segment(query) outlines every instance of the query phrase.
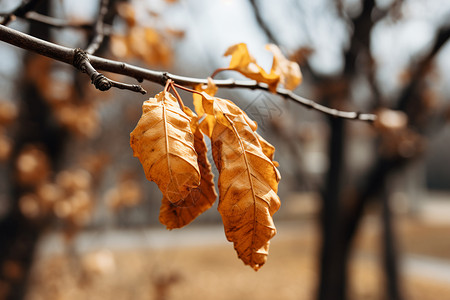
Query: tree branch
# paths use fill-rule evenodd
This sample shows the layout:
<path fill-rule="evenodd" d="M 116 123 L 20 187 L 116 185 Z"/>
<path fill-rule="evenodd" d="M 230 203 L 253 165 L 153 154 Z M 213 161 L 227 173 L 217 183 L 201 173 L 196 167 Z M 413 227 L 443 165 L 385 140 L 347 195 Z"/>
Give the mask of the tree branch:
<path fill-rule="evenodd" d="M 192 87 L 199 84 L 207 84 L 207 79 L 202 79 L 182 76 L 171 74 L 167 72 L 162 72 L 146 69 L 132 65 L 91 55 L 87 55 L 91 66 L 96 69 L 124 75 L 135 78 L 140 82 L 144 79 L 162 85 L 169 79 L 180 85 Z M 4 26 L 0 26 L 0 40 L 13 45 L 71 65 L 74 61 L 76 50 L 39 39 L 18 31 Z M 281 88 L 277 88 L 276 94 L 291 100 L 308 108 L 313 109 L 332 116 L 345 119 L 358 120 L 372 122 L 376 120 L 376 115 L 367 113 L 341 111 L 324 106 L 313 101 L 295 94 L 292 91 Z M 224 80 L 213 80 L 218 87 L 227 88 L 242 88 L 254 90 L 258 89 L 270 92 L 269 91 L 267 84 L 261 83 L 251 80 L 238 81 L 233 79 L 228 79 Z"/>
<path fill-rule="evenodd" d="M 279 44 L 277 41 L 276 37 L 272 34 L 271 30 L 269 29 L 267 25 L 264 21 L 261 14 L 260 10 L 255 0 L 249 0 L 250 3 L 253 9 L 255 18 L 259 26 L 263 31 L 268 39 L 270 43 Z"/>
<path fill-rule="evenodd" d="M 10 22 L 13 21 L 15 17 L 22 17 L 28 12 L 34 9 L 41 0 L 24 0 L 15 10 L 8 14 L 5 14 L 2 16 L 1 25 L 6 25 Z"/>
<path fill-rule="evenodd" d="M 65 20 L 52 17 L 38 13 L 34 11 L 27 12 L 23 17 L 19 17 L 26 21 L 36 22 L 42 24 L 50 26 L 57 29 L 62 29 L 67 28 L 83 30 L 92 30 L 94 27 L 94 25 L 90 23 L 76 23 L 68 22 Z M 105 34 L 109 34 L 111 28 L 106 28 Z"/>
<path fill-rule="evenodd" d="M 422 81 L 424 76 L 427 72 L 427 70 L 436 55 L 439 51 L 450 39 L 450 21 L 440 27 L 437 32 L 435 41 L 431 50 L 422 60 L 418 63 L 416 68 L 412 70 L 413 74 L 409 83 L 403 90 L 399 97 L 397 106 L 398 109 L 406 111 L 409 104 L 410 104 L 412 96 L 417 90 L 419 86 L 420 81 Z"/>
<path fill-rule="evenodd" d="M 99 48 L 103 41 L 105 36 L 104 31 L 104 20 L 106 15 L 108 11 L 109 0 L 101 0 L 99 10 L 98 17 L 95 26 L 95 33 L 94 37 L 91 42 L 88 46 L 86 50 L 86 53 L 90 54 L 94 54 Z"/>
<path fill-rule="evenodd" d="M 113 87 L 121 89 L 124 89 L 145 94 L 147 92 L 139 85 L 134 85 L 126 84 L 111 80 L 96 70 L 94 68 L 91 64 L 86 52 L 78 48 L 74 50 L 74 58 L 73 65 L 82 72 L 87 74 L 90 78 L 92 83 L 98 89 L 102 91 L 106 91 Z"/>

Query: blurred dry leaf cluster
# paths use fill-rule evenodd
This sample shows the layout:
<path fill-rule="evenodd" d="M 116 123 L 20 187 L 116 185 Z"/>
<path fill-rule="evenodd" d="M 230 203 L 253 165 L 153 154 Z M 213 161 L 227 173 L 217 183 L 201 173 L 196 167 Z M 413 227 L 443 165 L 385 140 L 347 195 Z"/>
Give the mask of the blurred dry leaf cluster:
<path fill-rule="evenodd" d="M 61 126 L 77 136 L 84 138 L 92 138 L 98 135 L 100 131 L 100 126 L 99 117 L 97 109 L 99 102 L 106 98 L 107 94 L 91 89 L 89 81 L 82 81 L 87 87 L 77 89 L 73 81 L 64 80 L 58 76 L 52 76 L 54 62 L 50 59 L 43 56 L 33 56 L 27 65 L 26 72 L 26 76 L 30 81 L 34 82 L 39 92 L 47 102 L 51 108 L 55 118 Z"/>
<path fill-rule="evenodd" d="M 394 157 L 411 158 L 424 151 L 425 141 L 422 136 L 408 127 L 408 117 L 404 112 L 387 109 L 380 109 L 377 114 L 377 118 L 374 125 L 375 129 L 380 133 L 381 139 L 381 147 L 380 152 L 386 157 Z"/>
<path fill-rule="evenodd" d="M 18 112 L 16 106 L 12 102 L 5 100 L 0 100 L 0 162 L 6 161 L 10 156 L 13 147 L 13 143 L 10 137 L 8 136 L 7 131 L 8 126 L 12 124 L 17 117 Z"/>
<path fill-rule="evenodd" d="M 118 181 L 116 185 L 111 188 L 105 193 L 104 198 L 107 205 L 112 211 L 116 212 L 121 208 L 134 206 L 138 204 L 142 201 L 143 196 L 143 192 L 141 186 L 131 174 L 127 172 L 125 172 Z"/>
<path fill-rule="evenodd" d="M 118 14 L 125 21 L 125 30 L 122 34 L 114 33 L 111 37 L 110 49 L 113 55 L 119 59 L 138 59 L 151 66 L 159 65 L 167 67 L 172 63 L 173 57 L 173 53 L 170 41 L 170 37 L 177 38 L 182 38 L 184 35 L 184 31 L 167 28 L 162 30 L 155 27 L 145 26 L 138 21 L 136 15 L 136 7 L 129 3 L 121 2 L 117 7 Z M 158 18 L 158 14 L 154 12 L 148 11 L 150 17 Z"/>
<path fill-rule="evenodd" d="M 70 238 L 79 228 L 87 223 L 90 219 L 93 207 L 93 175 L 85 169 L 81 168 L 60 171 L 54 177 L 51 171 L 49 158 L 43 149 L 35 145 L 27 145 L 19 154 L 15 162 L 17 180 L 27 191 L 19 198 L 19 207 L 23 215 L 34 220 L 39 220 L 50 215 L 56 216 L 63 224 L 66 237 Z"/>

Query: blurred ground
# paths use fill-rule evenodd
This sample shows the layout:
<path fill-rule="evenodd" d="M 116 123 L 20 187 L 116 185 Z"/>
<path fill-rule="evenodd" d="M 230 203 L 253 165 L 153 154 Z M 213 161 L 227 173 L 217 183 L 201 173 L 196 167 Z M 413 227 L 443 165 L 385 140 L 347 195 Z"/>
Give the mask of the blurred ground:
<path fill-rule="evenodd" d="M 76 239 L 73 247 L 64 248 L 61 238 L 58 234 L 50 234 L 42 242 L 32 281 L 32 287 L 28 296 L 28 300 L 79 299 L 212 299 L 225 300 L 314 299 L 317 271 L 318 247 L 318 234 L 314 218 L 305 217 L 302 221 L 276 222 L 279 234 L 272 241 L 268 262 L 256 273 L 237 259 L 232 245 L 225 241 L 223 229 L 217 226 L 190 226 L 184 229 L 169 232 L 162 229 L 147 229 L 127 231 L 91 231 L 80 234 Z M 399 246 L 402 254 L 401 267 L 403 274 L 402 285 L 408 300 L 450 300 L 450 218 L 442 219 L 430 218 L 430 213 L 440 207 L 439 211 L 449 212 L 450 205 L 442 201 L 432 202 L 414 216 L 397 218 L 396 227 L 399 238 Z M 352 299 L 383 299 L 383 290 L 381 260 L 379 247 L 380 233 L 379 219 L 375 213 L 369 213 L 358 236 L 357 247 L 351 265 L 351 289 Z"/>

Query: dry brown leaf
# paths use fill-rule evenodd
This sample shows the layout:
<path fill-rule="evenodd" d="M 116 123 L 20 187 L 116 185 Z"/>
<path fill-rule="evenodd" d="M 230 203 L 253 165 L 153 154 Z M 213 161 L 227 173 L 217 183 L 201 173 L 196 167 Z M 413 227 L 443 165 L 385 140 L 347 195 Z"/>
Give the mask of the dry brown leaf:
<path fill-rule="evenodd" d="M 132 27 L 136 25 L 136 13 L 134 8 L 132 4 L 124 2 L 122 2 L 117 5 L 117 11 L 120 16 L 124 19 L 129 27 Z"/>
<path fill-rule="evenodd" d="M 191 128 L 194 133 L 194 146 L 198 156 L 197 160 L 200 171 L 201 177 L 199 188 L 191 192 L 190 197 L 193 197 L 193 205 L 189 206 L 181 207 L 172 203 L 164 197 L 161 204 L 159 219 L 162 224 L 166 225 L 168 229 L 180 228 L 190 223 L 198 216 L 212 206 L 216 199 L 217 195 L 214 186 L 213 175 L 211 171 L 211 166 L 207 158 L 207 148 L 204 139 L 203 134 L 198 127 L 198 118 L 188 107 L 184 107 L 186 114 L 192 118 Z"/>
<path fill-rule="evenodd" d="M 26 217 L 30 219 L 36 219 L 43 216 L 43 210 L 40 204 L 39 199 L 35 194 L 29 193 L 20 197 L 19 202 L 19 208 L 22 214 Z"/>
<path fill-rule="evenodd" d="M 191 119 L 186 113 L 181 110 L 177 101 L 173 95 L 167 92 L 162 92 L 144 102 L 142 115 L 136 127 L 130 135 L 130 144 L 134 152 L 134 156 L 138 157 L 144 169 L 147 179 L 151 181 L 155 181 L 163 194 L 170 202 L 179 205 L 188 206 L 193 204 L 184 201 L 192 190 L 198 187 L 200 183 L 200 173 L 197 161 L 197 154 L 194 147 L 194 136 L 190 127 Z"/>
<path fill-rule="evenodd" d="M 127 37 L 123 35 L 114 34 L 110 36 L 110 49 L 113 55 L 117 57 L 118 58 L 127 58 L 131 56 L 130 49 L 128 49 L 128 42 Z"/>
<path fill-rule="evenodd" d="M 248 117 L 246 113 L 232 102 L 232 101 L 215 97 L 213 97 L 206 93 L 202 91 L 202 103 L 204 111 L 208 114 L 214 116 L 216 120 L 221 122 L 224 125 L 233 128 L 225 117 L 225 114 L 229 116 L 241 116 L 254 132 L 257 128 L 257 123 Z M 216 99 L 220 99 L 220 101 L 215 101 Z"/>
<path fill-rule="evenodd" d="M 270 91 L 274 92 L 280 80 L 280 76 L 272 72 L 268 73 L 261 67 L 257 64 L 255 59 L 249 54 L 247 46 L 244 42 L 239 44 L 236 44 L 228 48 L 224 55 L 225 56 L 231 55 L 231 60 L 228 69 L 237 71 L 249 78 L 260 82 L 268 84 Z"/>
<path fill-rule="evenodd" d="M 13 147 L 13 143 L 11 139 L 6 135 L 1 127 L 0 128 L 0 162 L 3 162 L 10 158 L 10 156 L 12 152 Z"/>
<path fill-rule="evenodd" d="M 38 147 L 34 145 L 26 145 L 21 151 L 17 157 L 15 163 L 17 180 L 21 185 L 33 187 L 38 185 L 46 181 L 50 175 L 50 164 L 49 159 L 47 155 L 43 150 Z"/>
<path fill-rule="evenodd" d="M 303 65 L 307 60 L 315 51 L 313 48 L 306 46 L 302 47 L 301 47 L 294 51 L 295 52 L 291 55 L 290 55 L 289 59 L 293 61 L 296 61 L 298 64 Z"/>
<path fill-rule="evenodd" d="M 266 44 L 266 49 L 273 53 L 273 62 L 272 66 L 271 73 L 276 74 L 280 76 L 280 82 L 286 89 L 293 90 L 302 82 L 302 74 L 299 66 L 296 62 L 290 61 L 284 56 L 279 48 L 274 44 Z"/>
<path fill-rule="evenodd" d="M 170 28 L 166 28 L 165 31 L 168 34 L 174 37 L 180 39 L 185 37 L 186 31 L 185 30 L 181 30 Z"/>
<path fill-rule="evenodd" d="M 276 161 L 274 161 L 275 147 L 268 142 L 261 136 L 256 132 L 255 133 L 261 146 L 263 153 L 271 160 L 275 167 L 278 167 L 279 165 L 280 164 Z M 278 176 L 281 178 L 281 176 L 277 169 Z"/>
<path fill-rule="evenodd" d="M 162 65 L 167 66 L 171 64 L 173 57 L 172 50 L 168 41 L 160 32 L 155 29 L 150 27 L 135 26 L 128 29 L 126 35 L 113 35 L 111 42 L 111 52 L 116 56 L 120 58 L 128 58 L 135 57 L 145 62 L 149 65 Z"/>
<path fill-rule="evenodd" d="M 207 85 L 199 84 L 194 87 L 195 90 L 200 92 L 204 92 L 213 97 L 216 93 L 218 89 L 216 85 L 214 83 L 211 77 L 208 77 L 208 81 Z M 197 93 L 193 93 L 193 102 L 195 109 L 196 113 L 197 113 L 199 118 L 201 118 L 205 113 L 203 107 L 202 100 L 203 102 L 203 97 Z"/>
<path fill-rule="evenodd" d="M 0 100 L 0 126 L 7 125 L 14 121 L 16 118 L 18 114 L 18 110 L 16 106 L 12 102 Z"/>
<path fill-rule="evenodd" d="M 274 157 L 266 144 L 263 150 L 260 141 L 260 136 L 256 134 L 256 124 L 248 118 L 244 112 L 230 101 L 218 98 L 213 98 L 213 104 L 209 98 L 202 103 L 210 104 L 217 121 L 211 137 L 214 160 L 219 171 L 219 189 L 220 199 L 218 209 L 222 216 L 227 239 L 233 243 L 240 259 L 246 264 L 257 270 L 266 262 L 268 253 L 269 240 L 277 233 L 271 216 L 279 209 L 280 201 L 276 193 L 280 176 L 269 156 Z M 208 114 L 211 107 L 205 110 Z"/>
<path fill-rule="evenodd" d="M 193 102 L 194 106 L 199 118 L 204 117 L 200 124 L 200 128 L 204 134 L 205 134 L 209 137 L 211 136 L 212 132 L 215 122 L 214 116 L 209 114 L 205 114 L 202 103 L 203 99 L 202 95 L 196 94 L 198 93 L 193 93 Z M 215 95 L 218 89 L 211 78 L 209 76 L 207 85 L 200 84 L 195 86 L 195 90 L 200 92 L 204 92 L 211 96 Z"/>

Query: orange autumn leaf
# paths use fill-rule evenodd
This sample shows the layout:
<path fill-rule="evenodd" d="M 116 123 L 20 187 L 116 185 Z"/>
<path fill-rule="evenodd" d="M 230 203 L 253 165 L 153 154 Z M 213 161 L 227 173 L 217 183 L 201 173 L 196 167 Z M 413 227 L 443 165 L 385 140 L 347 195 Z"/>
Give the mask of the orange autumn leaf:
<path fill-rule="evenodd" d="M 117 5 L 117 11 L 120 16 L 124 19 L 129 27 L 132 27 L 136 25 L 136 13 L 134 8 L 132 4 L 124 2 L 122 2 Z"/>
<path fill-rule="evenodd" d="M 195 91 L 202 92 L 204 92 L 213 97 L 216 93 L 218 89 L 211 78 L 212 77 L 208 77 L 208 81 L 207 85 L 199 84 L 194 87 Z M 202 95 L 196 94 L 198 93 L 193 93 L 193 102 L 195 109 L 196 113 L 197 113 L 199 118 L 201 118 L 205 113 L 203 109 L 203 105 L 202 103 L 203 99 Z"/>
<path fill-rule="evenodd" d="M 299 66 L 296 62 L 290 61 L 284 56 L 279 48 L 274 44 L 266 44 L 266 49 L 273 53 L 273 62 L 272 66 L 271 73 L 276 74 L 280 76 L 280 82 L 286 89 L 290 90 L 294 90 L 302 81 L 302 74 Z"/>
<path fill-rule="evenodd" d="M 192 205 L 182 207 L 170 202 L 167 198 L 164 197 L 161 205 L 159 219 L 162 224 L 166 225 L 168 229 L 180 228 L 190 223 L 198 216 L 212 206 L 216 199 L 217 195 L 214 186 L 213 175 L 211 170 L 211 166 L 207 158 L 207 149 L 203 135 L 198 126 L 198 118 L 188 107 L 184 107 L 184 111 L 188 116 L 192 117 L 191 128 L 194 133 L 194 146 L 197 153 L 197 160 L 201 175 L 201 179 L 199 187 L 191 192 L 191 197 L 193 197 Z"/>
<path fill-rule="evenodd" d="M 173 54 L 170 46 L 166 38 L 158 31 L 153 28 L 149 27 L 134 26 L 129 28 L 125 35 L 121 35 L 115 34 L 111 36 L 111 42 L 110 49 L 113 55 L 119 58 L 130 58 L 135 57 L 145 62 L 149 65 L 163 65 L 167 66 L 171 64 L 173 58 Z"/>
<path fill-rule="evenodd" d="M 214 161 L 219 171 L 219 204 L 218 209 L 222 216 L 227 239 L 233 243 L 240 259 L 246 264 L 257 270 L 266 262 L 268 253 L 269 240 L 277 233 L 271 216 L 279 209 L 280 200 L 276 194 L 280 177 L 278 171 L 267 154 L 271 155 L 267 149 L 263 150 L 260 142 L 260 138 L 256 133 L 256 124 L 252 127 L 249 123 L 249 119 L 242 110 L 231 102 L 220 98 L 212 98 L 212 111 L 217 120 L 211 137 Z"/>
<path fill-rule="evenodd" d="M 136 127 L 130 134 L 130 144 L 134 152 L 134 156 L 138 157 L 143 167 L 148 180 L 156 182 L 162 193 L 169 201 L 178 205 L 190 205 L 193 203 L 185 203 L 185 200 L 192 190 L 197 188 L 200 183 L 200 172 L 197 161 L 197 154 L 194 147 L 194 136 L 191 129 L 191 117 L 181 110 L 176 99 L 172 94 L 164 91 L 144 102 L 142 115 Z"/>
<path fill-rule="evenodd" d="M 273 73 L 268 73 L 261 67 L 257 64 L 255 59 L 251 56 L 245 43 L 239 43 L 241 44 L 236 44 L 228 48 L 224 55 L 225 56 L 231 55 L 231 60 L 229 65 L 228 70 L 234 70 L 239 72 L 245 76 L 258 82 L 268 84 L 270 91 L 274 92 L 280 80 L 280 75 Z"/>
<path fill-rule="evenodd" d="M 255 134 L 257 137 L 262 149 L 263 153 L 271 160 L 275 167 L 277 167 L 279 166 L 278 162 L 274 161 L 275 147 L 268 142 L 261 136 L 256 132 L 255 133 Z"/>
<path fill-rule="evenodd" d="M 205 114 L 202 103 L 203 99 L 202 95 L 196 94 L 198 93 L 193 93 L 193 102 L 196 112 L 200 118 L 204 116 L 203 120 L 201 120 L 200 124 L 200 128 L 204 134 L 205 134 L 209 137 L 211 136 L 213 127 L 214 127 L 215 120 L 214 116 L 209 114 Z M 207 85 L 200 84 L 194 87 L 195 91 L 204 92 L 211 96 L 215 95 L 218 89 L 211 78 L 209 76 Z"/>
<path fill-rule="evenodd" d="M 110 36 L 110 49 L 113 55 L 118 58 L 129 58 L 132 54 L 131 55 L 130 50 L 128 47 L 128 41 L 127 37 L 123 35 L 114 34 Z"/>
<path fill-rule="evenodd" d="M 223 125 L 231 127 L 230 123 L 228 121 L 225 117 L 225 114 L 232 116 L 241 116 L 254 132 L 257 128 L 257 123 L 248 117 L 246 113 L 232 102 L 232 101 L 211 96 L 204 92 L 202 92 L 202 105 L 205 112 L 209 115 L 214 116 L 215 120 L 221 122 Z M 215 100 L 220 99 L 220 102 Z"/>

